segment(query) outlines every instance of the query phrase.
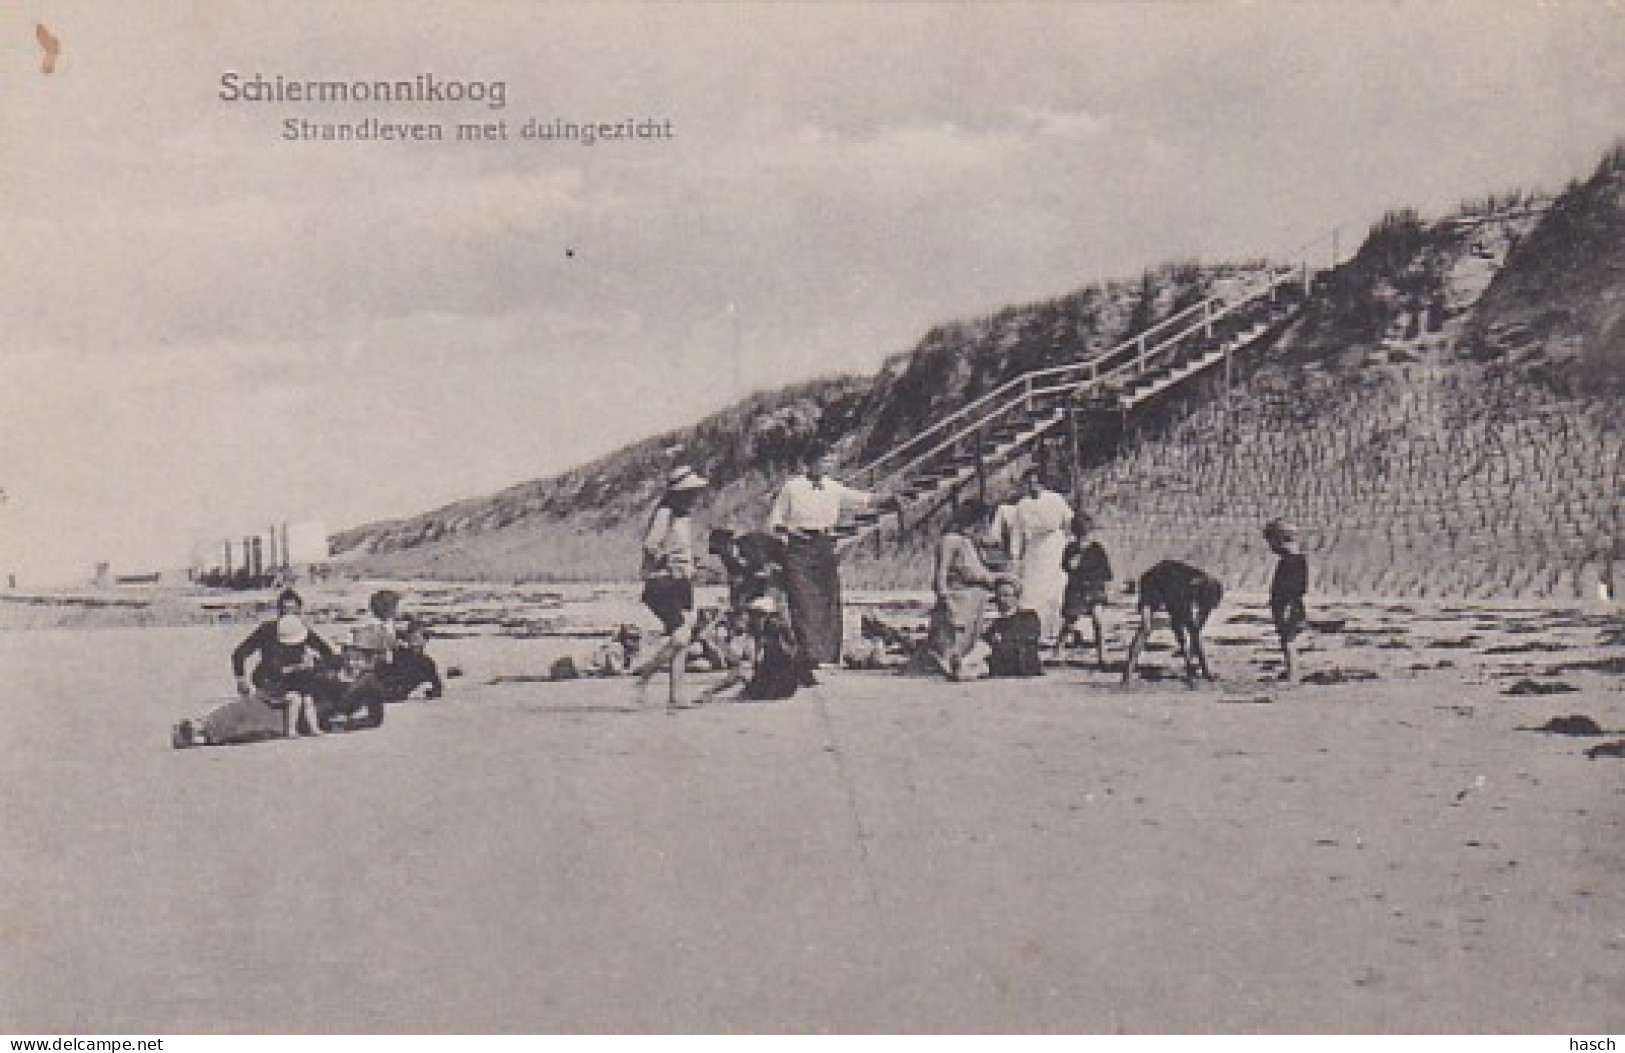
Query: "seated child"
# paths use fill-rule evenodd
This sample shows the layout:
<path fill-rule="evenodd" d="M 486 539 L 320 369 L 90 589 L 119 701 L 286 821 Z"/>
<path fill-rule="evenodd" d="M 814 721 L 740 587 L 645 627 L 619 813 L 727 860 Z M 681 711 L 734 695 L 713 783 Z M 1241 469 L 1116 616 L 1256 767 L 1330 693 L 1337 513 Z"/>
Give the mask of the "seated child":
<path fill-rule="evenodd" d="M 960 661 L 951 678 L 962 681 L 993 678 L 1043 676 L 1040 654 L 1041 624 L 1038 612 L 1020 606 L 1020 583 L 1011 578 L 1000 578 L 995 586 L 994 599 L 996 614 L 987 624 L 983 636 Z"/>
<path fill-rule="evenodd" d="M 712 702 L 725 690 L 744 685 L 738 699 L 746 701 L 770 701 L 787 699 L 794 696 L 800 683 L 800 663 L 794 637 L 788 624 L 780 614 L 777 602 L 772 596 L 764 595 L 750 601 L 746 604 L 747 632 L 740 634 L 739 639 L 749 641 L 749 647 L 737 656 L 743 660 L 730 670 L 728 677 L 701 695 L 699 701 Z"/>
<path fill-rule="evenodd" d="M 690 671 L 703 672 L 720 670 L 729 667 L 730 621 L 720 608 L 710 608 L 698 612 L 686 659 L 686 668 Z"/>
<path fill-rule="evenodd" d="M 643 633 L 636 625 L 621 624 L 612 636 L 598 644 L 583 664 L 574 657 L 567 655 L 555 660 L 550 669 L 549 678 L 553 680 L 571 680 L 583 678 L 610 678 L 625 675 L 635 666 L 642 647 Z"/>
<path fill-rule="evenodd" d="M 388 678 L 391 696 L 402 700 L 409 697 L 418 686 L 427 685 L 426 698 L 432 700 L 442 698 L 444 687 L 436 662 L 427 653 L 427 634 L 420 619 L 414 615 L 406 615 L 402 622 Z"/>

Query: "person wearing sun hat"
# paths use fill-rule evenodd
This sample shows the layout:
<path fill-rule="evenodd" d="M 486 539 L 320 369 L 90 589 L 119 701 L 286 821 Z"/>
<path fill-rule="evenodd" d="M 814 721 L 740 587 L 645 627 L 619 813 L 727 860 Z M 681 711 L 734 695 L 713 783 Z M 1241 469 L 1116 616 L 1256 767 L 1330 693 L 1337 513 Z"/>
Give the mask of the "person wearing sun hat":
<path fill-rule="evenodd" d="M 668 707 L 688 708 L 682 692 L 687 650 L 691 639 L 694 604 L 693 579 L 696 562 L 692 511 L 709 481 L 688 465 L 679 465 L 668 473 L 664 493 L 653 511 L 643 539 L 641 574 L 643 582 L 642 601 L 660 622 L 668 638 L 635 672 L 640 694 L 659 671 L 669 672 Z"/>
<path fill-rule="evenodd" d="M 1298 532 L 1295 526 L 1280 519 L 1273 519 L 1264 526 L 1263 536 L 1278 559 L 1271 581 L 1270 604 L 1272 617 L 1279 639 L 1284 665 L 1280 679 L 1295 683 L 1298 674 L 1293 642 L 1306 624 L 1305 596 L 1307 592 L 1309 574 L 1307 561 L 1298 544 Z"/>

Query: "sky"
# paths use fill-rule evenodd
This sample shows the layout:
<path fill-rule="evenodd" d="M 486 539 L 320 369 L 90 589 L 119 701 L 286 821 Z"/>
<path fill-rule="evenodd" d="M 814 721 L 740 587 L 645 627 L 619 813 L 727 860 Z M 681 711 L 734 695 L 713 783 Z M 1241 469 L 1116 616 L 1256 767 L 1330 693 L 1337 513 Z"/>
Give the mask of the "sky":
<path fill-rule="evenodd" d="M 752 391 L 837 372 L 870 372 L 937 323 L 1049 297 L 1169 260 L 1283 257 L 1337 228 L 1345 252 L 1388 207 L 1443 214 L 1467 198 L 1582 179 L 1625 130 L 1625 5 L 1521 2 L 949 5 L 559 5 L 331 0 L 320 5 L 22 0 L 0 13 L 0 568 L 24 586 L 85 580 L 102 560 L 122 574 L 184 565 L 197 542 L 312 519 L 335 529 L 416 512 L 564 470 L 650 434 L 684 425 Z M 294 80 L 503 82 L 505 106 L 476 102 L 248 102 L 221 98 L 224 73 Z M 286 141 L 286 120 L 438 122 L 452 142 Z M 527 120 L 671 122 L 669 138 L 594 143 L 520 138 Z M 455 142 L 457 122 L 506 122 L 507 140 Z M 61 43 L 48 74 L 37 23 Z"/>

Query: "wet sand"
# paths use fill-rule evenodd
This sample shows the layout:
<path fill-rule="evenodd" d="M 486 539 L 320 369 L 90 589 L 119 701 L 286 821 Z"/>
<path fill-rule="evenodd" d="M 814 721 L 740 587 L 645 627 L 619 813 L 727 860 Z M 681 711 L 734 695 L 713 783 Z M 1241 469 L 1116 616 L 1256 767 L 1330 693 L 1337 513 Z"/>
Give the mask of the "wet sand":
<path fill-rule="evenodd" d="M 1209 634 L 1220 685 L 1149 680 L 1125 690 L 1091 669 L 1055 669 L 1042 682 L 957 685 L 851 672 L 784 704 L 721 704 L 667 716 L 656 692 L 639 712 L 628 681 L 490 682 L 544 670 L 555 655 L 584 641 L 497 632 L 436 641 L 440 662 L 464 668 L 443 702 L 394 705 L 383 729 L 311 740 L 172 752 L 168 725 L 231 688 L 225 658 L 243 627 L 0 631 L 0 673 L 8 719 L 0 745 L 7 799 L 0 834 L 8 891 L 0 910 L 0 1030 L 23 1033 L 732 1031 L 1429 1032 L 1604 1033 L 1625 1028 L 1625 761 L 1585 752 L 1625 736 L 1618 619 L 1577 610 L 1349 603 L 1319 608 L 1303 668 L 1328 682 L 1281 689 L 1262 681 L 1273 649 L 1257 605 L 1229 604 Z M 1526 730 L 1582 713 L 1613 734 L 1587 738 Z M 1163 638 L 1150 675 L 1172 664 Z"/>

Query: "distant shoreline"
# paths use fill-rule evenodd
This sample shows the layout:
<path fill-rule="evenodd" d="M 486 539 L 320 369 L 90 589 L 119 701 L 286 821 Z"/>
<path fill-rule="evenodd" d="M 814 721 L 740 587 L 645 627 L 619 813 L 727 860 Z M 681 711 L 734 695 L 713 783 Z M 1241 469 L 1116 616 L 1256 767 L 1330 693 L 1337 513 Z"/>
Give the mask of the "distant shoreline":
<path fill-rule="evenodd" d="M 637 600 L 637 582 L 496 584 L 487 582 L 382 579 L 316 583 L 301 587 L 311 619 L 318 625 L 345 625 L 361 617 L 368 595 L 377 588 L 392 587 L 406 592 L 408 606 L 423 613 L 432 633 L 438 626 L 446 636 L 459 635 L 466 624 L 501 626 L 519 635 L 590 635 L 611 630 L 618 621 L 642 621 L 646 613 Z M 160 628 L 254 623 L 274 611 L 276 589 L 236 593 L 180 589 L 78 589 L 0 592 L 0 632 L 47 629 Z M 1625 616 L 1620 606 L 1568 599 L 1357 596 L 1311 596 L 1311 616 L 1316 608 L 1361 605 L 1420 612 L 1565 612 Z M 848 589 L 844 599 L 849 610 L 892 611 L 905 620 L 923 618 L 931 605 L 928 589 Z M 1127 619 L 1134 613 L 1133 596 L 1115 591 L 1106 610 L 1108 619 Z M 1239 588 L 1226 593 L 1223 609 L 1260 603 L 1264 595 Z M 700 605 L 719 603 L 726 588 L 718 582 L 701 584 Z"/>

